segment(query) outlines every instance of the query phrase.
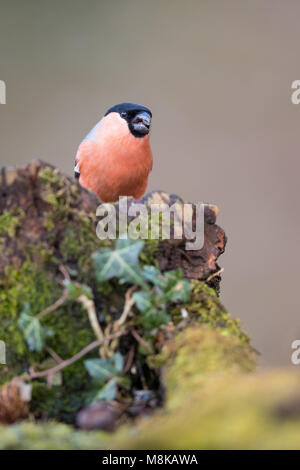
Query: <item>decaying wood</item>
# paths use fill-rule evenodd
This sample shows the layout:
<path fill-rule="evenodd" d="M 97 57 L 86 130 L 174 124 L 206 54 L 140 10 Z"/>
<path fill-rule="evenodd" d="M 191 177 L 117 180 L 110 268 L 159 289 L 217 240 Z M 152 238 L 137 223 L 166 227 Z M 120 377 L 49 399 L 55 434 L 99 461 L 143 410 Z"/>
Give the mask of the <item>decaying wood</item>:
<path fill-rule="evenodd" d="M 218 287 L 221 277 L 217 275 L 213 277 L 212 275 L 219 273 L 220 268 L 216 261 L 224 251 L 227 239 L 224 230 L 216 224 L 216 218 L 218 214 L 218 209 L 215 205 L 205 204 L 204 213 L 204 243 L 202 248 L 198 250 L 186 250 L 186 243 L 188 240 L 185 236 L 180 240 L 171 239 L 161 241 L 159 245 L 159 249 L 156 255 L 159 263 L 160 270 L 163 272 L 173 269 L 182 268 L 185 277 L 191 279 L 205 280 L 209 279 L 208 284 L 214 287 Z M 171 206 L 178 202 L 183 203 L 182 199 L 175 195 L 155 191 L 144 196 L 142 201 L 149 204 L 153 201 L 157 203 L 162 203 Z M 195 208 L 192 221 L 195 222 Z"/>

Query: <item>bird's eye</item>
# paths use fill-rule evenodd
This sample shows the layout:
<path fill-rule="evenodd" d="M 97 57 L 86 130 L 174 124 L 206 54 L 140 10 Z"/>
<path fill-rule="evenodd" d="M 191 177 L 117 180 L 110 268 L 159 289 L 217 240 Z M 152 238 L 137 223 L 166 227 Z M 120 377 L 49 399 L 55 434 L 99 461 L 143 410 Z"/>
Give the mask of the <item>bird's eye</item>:
<path fill-rule="evenodd" d="M 123 118 L 127 117 L 127 112 L 121 112 L 121 117 Z"/>

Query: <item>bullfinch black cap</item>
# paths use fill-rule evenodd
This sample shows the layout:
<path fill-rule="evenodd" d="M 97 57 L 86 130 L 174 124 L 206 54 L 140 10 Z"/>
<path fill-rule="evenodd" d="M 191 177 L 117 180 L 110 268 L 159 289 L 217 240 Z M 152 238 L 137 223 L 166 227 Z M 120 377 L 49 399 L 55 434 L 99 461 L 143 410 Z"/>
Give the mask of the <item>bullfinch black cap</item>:
<path fill-rule="evenodd" d="M 145 112 L 149 114 L 151 118 L 152 117 L 152 113 L 149 108 L 146 107 L 138 104 L 132 103 L 122 103 L 114 106 L 108 109 L 104 116 L 106 116 L 110 113 L 115 112 L 119 113 L 121 116 L 121 113 L 125 113 L 136 114 L 140 112 Z"/>
<path fill-rule="evenodd" d="M 145 137 L 150 131 L 150 127 L 152 115 L 151 111 L 146 107 L 137 104 L 131 103 L 122 103 L 112 107 L 106 112 L 105 116 L 111 113 L 118 113 L 127 123 L 130 131 L 133 136 L 139 138 Z"/>

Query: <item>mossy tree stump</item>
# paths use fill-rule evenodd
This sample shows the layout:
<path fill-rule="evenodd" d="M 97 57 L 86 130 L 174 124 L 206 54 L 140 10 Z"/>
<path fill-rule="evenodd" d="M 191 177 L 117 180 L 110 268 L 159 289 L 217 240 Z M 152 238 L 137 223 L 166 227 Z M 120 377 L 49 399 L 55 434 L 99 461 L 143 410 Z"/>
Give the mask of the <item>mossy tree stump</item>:
<path fill-rule="evenodd" d="M 124 312 L 128 290 L 138 288 L 130 282 L 120 284 L 116 278 L 98 284 L 92 255 L 114 246 L 114 241 L 100 241 L 96 235 L 96 209 L 100 202 L 97 197 L 51 166 L 40 162 L 34 162 L 23 169 L 3 170 L 1 175 L 0 224 L 0 339 L 5 341 L 7 346 L 7 365 L 0 368 L 0 385 L 15 377 L 51 368 L 61 361 L 67 361 L 95 341 L 95 333 L 83 302 L 71 298 L 62 300 L 52 312 L 42 317 L 41 324 L 53 333 L 46 340 L 46 346 L 39 351 L 30 349 L 20 325 L 20 315 L 28 307 L 32 316 L 39 315 L 64 296 L 64 283 L 67 275 L 75 284 L 88 286 L 92 294 L 97 320 L 102 331 L 114 332 L 113 327 Z M 129 379 L 130 385 L 119 389 L 114 401 L 120 403 L 120 424 L 129 416 L 137 416 L 145 407 L 137 408 L 135 391 L 150 389 L 155 399 L 146 411 L 164 404 L 166 367 L 172 359 L 181 356 L 176 348 L 184 334 L 191 347 L 186 349 L 184 370 L 178 373 L 178 381 L 189 374 L 189 360 L 195 367 L 196 382 L 202 380 L 205 355 L 202 351 L 197 357 L 201 362 L 194 364 L 193 348 L 212 339 L 213 349 L 221 338 L 222 346 L 214 359 L 209 355 L 211 365 L 221 360 L 232 362 L 232 354 L 240 356 L 237 367 L 246 370 L 253 369 L 254 355 L 247 335 L 241 330 L 238 320 L 232 319 L 219 301 L 217 293 L 220 280 L 217 259 L 224 250 L 226 241 L 225 233 L 216 223 L 217 209 L 207 204 L 205 208 L 204 246 L 201 250 L 185 253 L 185 240 L 146 240 L 138 258 L 141 266 L 152 266 L 164 273 L 180 268 L 189 283 L 190 297 L 185 302 L 180 299 L 166 301 L 168 323 L 144 330 L 139 321 L 139 312 L 133 304 L 129 329 L 112 343 L 125 363 L 120 374 Z M 91 379 L 83 362 L 98 355 L 95 349 L 63 369 L 58 384 L 38 376 L 33 381 L 33 395 L 29 410 L 37 420 L 49 418 L 73 424 L 78 411 L 85 407 L 87 398 L 91 391 Z M 172 204 L 181 198 L 160 192 L 153 192 L 143 197 L 142 202 L 149 204 L 154 200 Z M 168 375 L 171 389 L 176 388 L 177 373 Z"/>

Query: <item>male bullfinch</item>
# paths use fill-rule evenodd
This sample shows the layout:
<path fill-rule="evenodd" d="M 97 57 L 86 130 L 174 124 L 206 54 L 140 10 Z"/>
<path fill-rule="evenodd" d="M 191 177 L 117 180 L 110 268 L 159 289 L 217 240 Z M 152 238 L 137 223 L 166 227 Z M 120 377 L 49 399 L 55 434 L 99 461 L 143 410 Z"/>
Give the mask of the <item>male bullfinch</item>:
<path fill-rule="evenodd" d="M 137 104 L 129 103 L 122 103 L 109 109 L 104 116 L 93 128 L 81 143 L 78 149 L 75 162 L 75 177 L 79 178 L 80 184 L 96 193 L 102 202 L 112 202 L 118 200 L 119 196 L 131 196 L 135 199 L 139 199 L 145 192 L 153 162 L 149 139 L 149 135 L 152 113 L 148 108 Z"/>

